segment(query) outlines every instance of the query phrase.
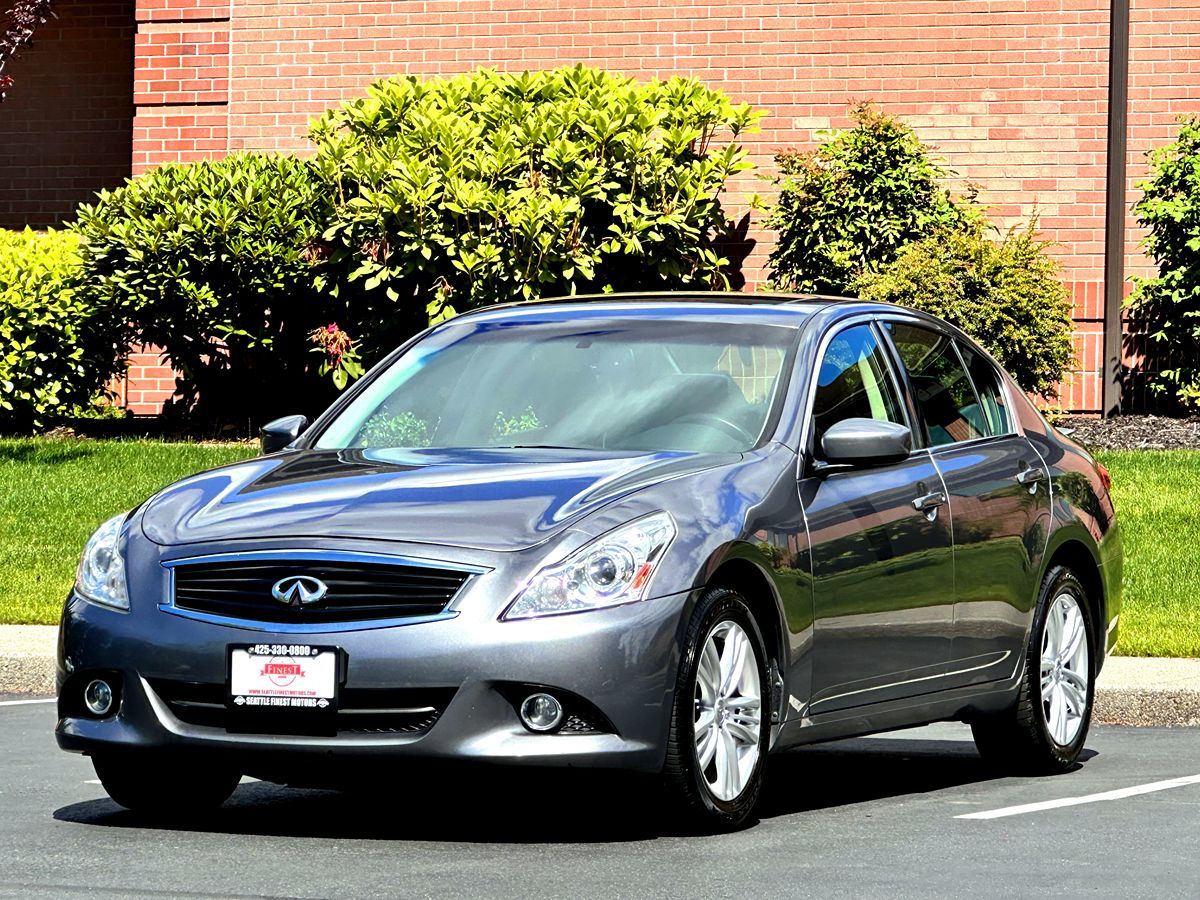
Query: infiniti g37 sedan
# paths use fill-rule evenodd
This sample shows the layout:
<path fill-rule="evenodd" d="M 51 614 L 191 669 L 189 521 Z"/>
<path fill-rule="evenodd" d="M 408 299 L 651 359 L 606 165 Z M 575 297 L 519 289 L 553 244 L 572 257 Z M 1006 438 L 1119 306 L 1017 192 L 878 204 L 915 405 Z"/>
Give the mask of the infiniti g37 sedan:
<path fill-rule="evenodd" d="M 762 792 L 767 754 L 798 745 L 945 720 L 970 722 L 981 755 L 1004 767 L 1058 772 L 1074 765 L 1088 731 L 1095 679 L 1117 636 L 1123 554 L 1105 469 L 1046 423 L 1008 375 L 962 332 L 922 313 L 837 298 L 677 294 L 576 299 L 486 308 L 430 329 L 396 350 L 311 424 L 293 415 L 263 429 L 263 456 L 184 479 L 102 525 L 88 542 L 62 616 L 57 743 L 90 756 L 103 786 L 119 805 L 164 814 L 222 804 L 243 774 L 295 784 L 380 762 L 391 773 L 435 760 L 624 769 L 657 774 L 683 816 L 702 828 L 731 828 L 747 820 Z"/>

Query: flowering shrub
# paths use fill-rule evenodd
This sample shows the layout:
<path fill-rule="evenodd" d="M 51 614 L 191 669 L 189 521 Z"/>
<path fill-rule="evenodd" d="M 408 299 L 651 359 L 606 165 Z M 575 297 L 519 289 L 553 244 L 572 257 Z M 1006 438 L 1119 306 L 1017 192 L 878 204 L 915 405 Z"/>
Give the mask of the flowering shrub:
<path fill-rule="evenodd" d="M 321 375 L 332 375 L 333 382 L 339 390 L 344 389 L 350 379 L 360 377 L 364 370 L 358 356 L 355 341 L 338 327 L 336 323 L 332 323 L 322 328 L 315 329 L 309 337 L 316 346 L 313 351 L 325 356 L 320 368 Z"/>

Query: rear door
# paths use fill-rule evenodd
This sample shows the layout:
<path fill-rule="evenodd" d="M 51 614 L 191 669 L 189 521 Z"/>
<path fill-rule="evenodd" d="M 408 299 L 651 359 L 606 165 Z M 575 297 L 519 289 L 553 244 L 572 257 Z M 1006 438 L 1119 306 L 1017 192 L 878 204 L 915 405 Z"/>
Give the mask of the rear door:
<path fill-rule="evenodd" d="M 819 458 L 823 432 L 842 419 L 860 417 L 913 425 L 877 325 L 868 322 L 845 327 L 831 336 L 822 354 L 812 406 L 809 441 L 813 458 L 798 487 L 810 538 L 815 616 L 811 713 L 816 714 L 929 692 L 939 687 L 951 649 L 954 598 L 950 532 L 947 511 L 937 504 L 945 489 L 928 451 L 917 449 L 905 461 L 873 467 L 828 466 Z"/>
<path fill-rule="evenodd" d="M 1016 429 L 1005 389 L 991 361 L 972 347 L 931 326 L 911 321 L 886 321 L 885 327 L 905 370 L 928 439 L 932 457 L 948 493 L 953 530 L 954 562 L 954 632 L 945 682 L 947 687 L 1010 677 L 1019 659 L 1037 589 L 1037 579 L 1049 527 L 1050 505 L 1045 466 L 1031 444 Z"/>

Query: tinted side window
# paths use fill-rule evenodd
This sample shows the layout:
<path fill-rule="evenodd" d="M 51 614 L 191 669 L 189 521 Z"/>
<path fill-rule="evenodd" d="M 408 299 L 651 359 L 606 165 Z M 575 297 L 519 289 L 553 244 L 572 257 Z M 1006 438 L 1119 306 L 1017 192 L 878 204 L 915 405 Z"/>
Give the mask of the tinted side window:
<path fill-rule="evenodd" d="M 963 368 L 951 339 L 934 331 L 905 323 L 891 322 L 886 325 L 909 376 L 917 404 L 928 431 L 931 446 L 937 446 L 984 437 L 987 433 L 986 419 L 971 382 Z"/>
<path fill-rule="evenodd" d="M 993 365 L 982 356 L 960 342 L 958 345 L 976 390 L 990 434 L 997 435 L 1007 434 L 1013 431 L 1011 417 L 1006 401 L 1006 395 L 1002 388 L 999 376 Z"/>
<path fill-rule="evenodd" d="M 870 325 L 851 326 L 836 335 L 829 344 L 817 373 L 818 386 L 815 395 L 812 414 L 815 432 L 814 447 L 819 448 L 825 431 L 834 424 L 847 418 L 863 418 L 906 424 L 898 390 L 882 350 Z"/>

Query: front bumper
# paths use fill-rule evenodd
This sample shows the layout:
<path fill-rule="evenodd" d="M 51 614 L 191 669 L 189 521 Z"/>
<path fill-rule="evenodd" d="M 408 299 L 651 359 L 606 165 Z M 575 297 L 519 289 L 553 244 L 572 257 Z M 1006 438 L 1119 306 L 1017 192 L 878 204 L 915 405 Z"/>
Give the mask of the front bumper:
<path fill-rule="evenodd" d="M 420 734 L 342 732 L 328 737 L 229 733 L 222 727 L 185 722 L 153 685 L 163 682 L 224 686 L 228 644 L 295 642 L 300 638 L 192 620 L 148 608 L 120 614 L 71 596 L 64 609 L 59 650 L 60 719 L 55 733 L 61 749 L 83 753 L 150 750 L 210 753 L 233 758 L 249 772 L 271 760 L 335 762 L 344 759 L 444 760 L 658 770 L 663 764 L 683 616 L 690 607 L 688 594 L 679 594 L 594 612 L 511 622 L 465 615 L 440 621 L 355 631 L 335 630 L 302 636 L 303 643 L 340 646 L 348 657 L 342 690 L 453 689 L 453 696 L 432 727 Z M 534 734 L 522 727 L 510 697 L 512 684 L 543 685 L 584 699 L 612 725 L 609 733 Z M 123 688 L 118 713 L 102 720 L 79 716 L 62 690 L 78 683 L 79 674 L 94 670 L 119 673 Z"/>

